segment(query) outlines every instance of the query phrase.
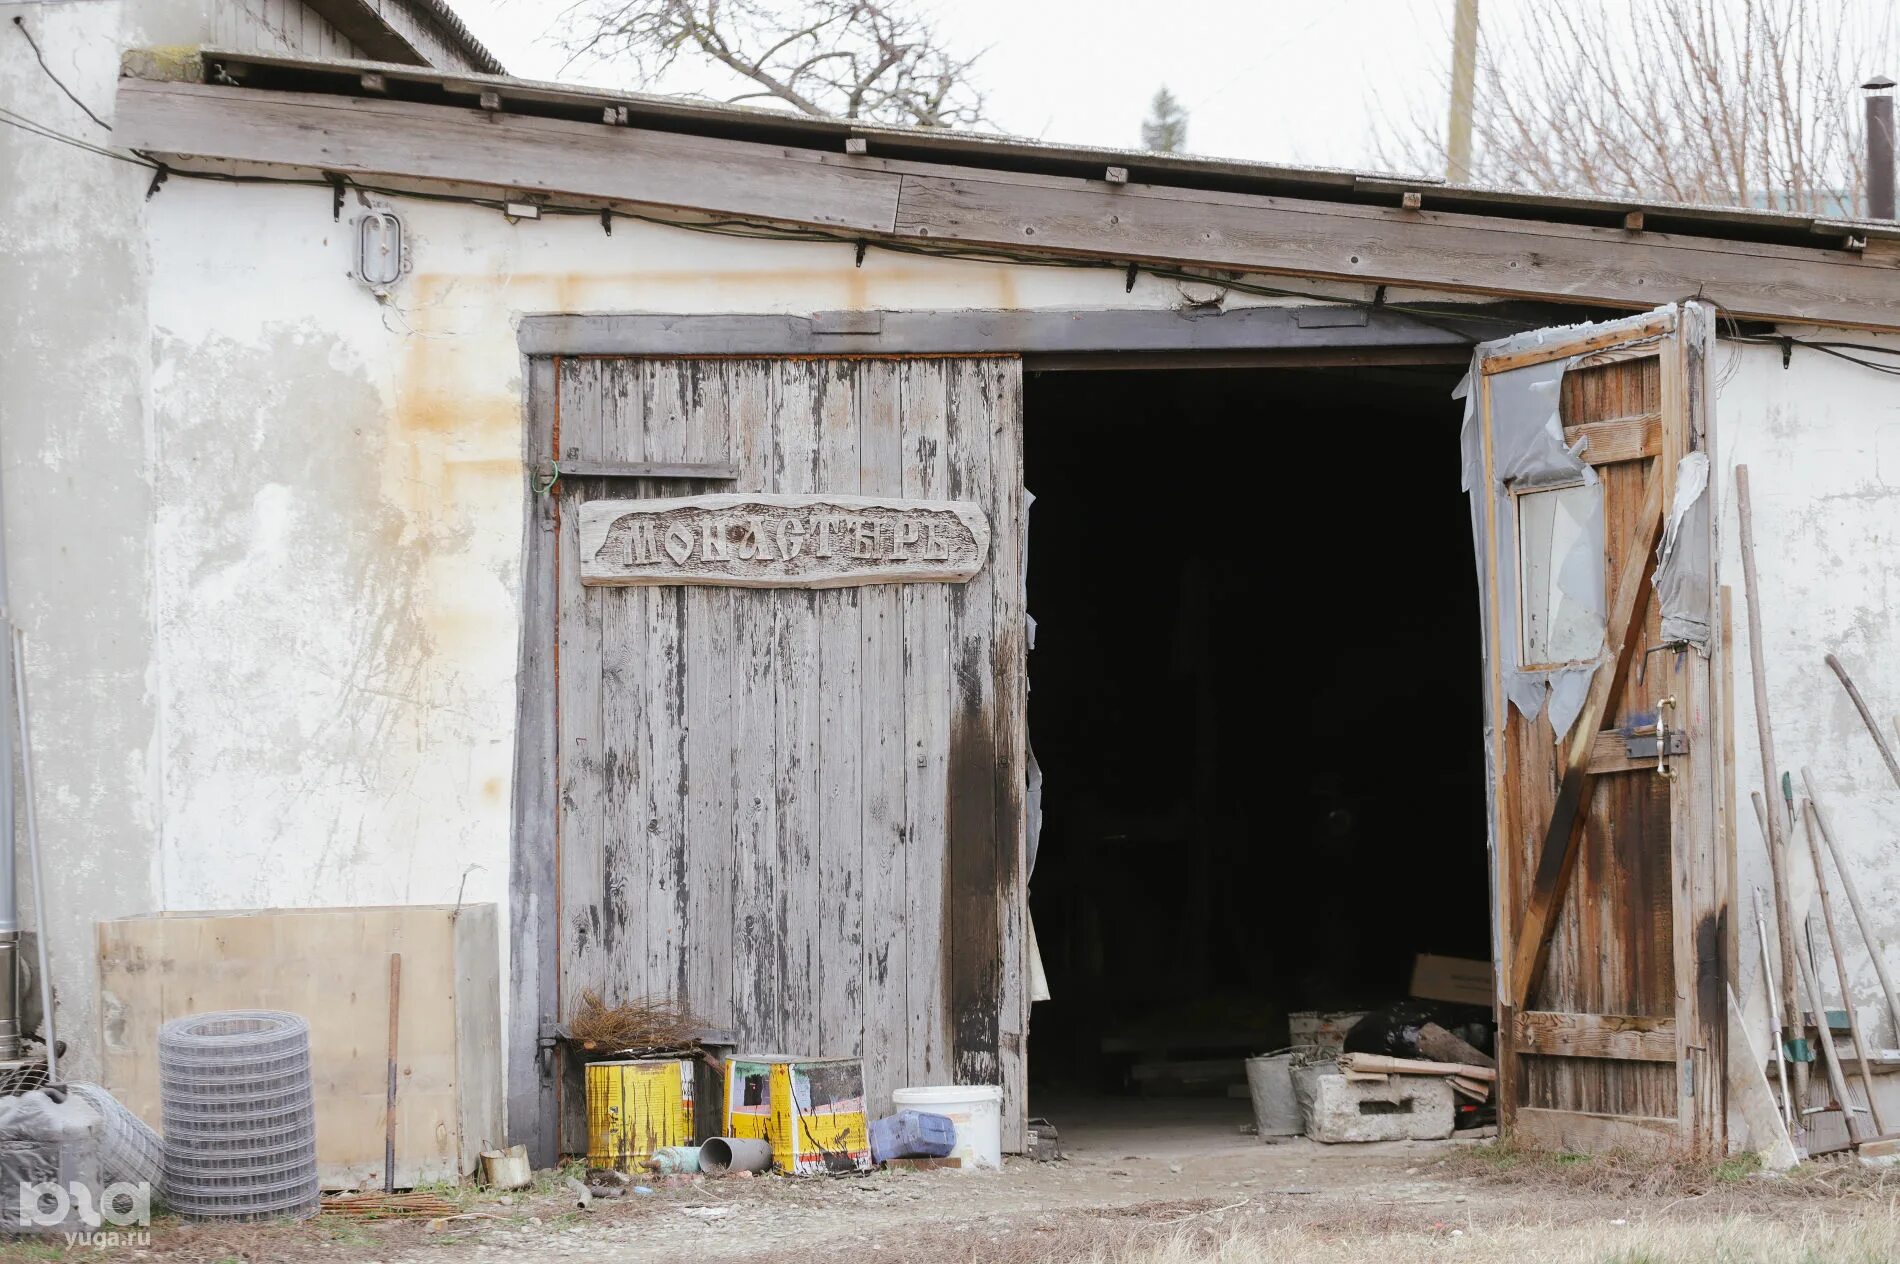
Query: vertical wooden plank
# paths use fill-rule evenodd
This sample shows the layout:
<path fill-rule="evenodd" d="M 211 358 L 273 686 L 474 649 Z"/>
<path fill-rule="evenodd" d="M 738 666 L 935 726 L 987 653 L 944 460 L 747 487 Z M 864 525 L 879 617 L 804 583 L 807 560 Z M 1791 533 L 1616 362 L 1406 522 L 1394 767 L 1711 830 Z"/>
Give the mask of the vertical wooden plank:
<path fill-rule="evenodd" d="M 819 829 L 817 670 L 815 593 L 801 590 L 780 590 L 772 595 L 775 618 L 774 672 L 777 692 L 778 800 L 778 852 L 785 899 L 779 942 L 785 1053 L 821 1054 L 816 1016 L 818 951 L 820 942 L 817 841 Z M 778 363 L 773 410 L 776 421 L 775 470 L 780 493 L 806 493 L 816 490 L 818 401 L 833 379 L 839 361 L 787 359 Z"/>
<path fill-rule="evenodd" d="M 860 601 L 867 588 L 854 587 L 813 593 L 816 627 L 818 732 L 817 933 L 817 1051 L 826 1056 L 862 1055 L 864 1030 L 862 949 L 864 855 Z M 859 494 L 861 381 L 867 361 L 826 361 L 817 415 L 816 490 Z"/>
<path fill-rule="evenodd" d="M 724 588 L 694 587 L 684 590 L 687 736 L 686 912 L 681 943 L 685 961 L 684 995 L 692 1011 L 712 1026 L 731 1027 L 733 1019 L 734 774 L 737 747 L 752 739 L 733 720 L 733 592 Z M 731 401 L 732 365 L 725 361 L 706 361 L 694 365 L 694 424 L 686 456 L 693 461 L 730 460 L 735 450 Z"/>
<path fill-rule="evenodd" d="M 579 581 L 578 500 L 585 492 L 580 480 L 561 483 L 561 539 L 559 547 L 559 608 L 560 854 L 561 926 L 565 941 L 559 982 L 561 1017 L 570 1015 L 580 989 L 604 983 L 616 928 L 611 910 L 604 906 L 603 792 L 607 782 L 602 707 L 602 590 L 583 587 Z M 564 360 L 560 380 L 560 451 L 568 459 L 597 457 L 602 449 L 602 377 L 599 360 Z M 584 1145 L 584 1121 L 563 1077 L 560 1106 L 562 1152 Z"/>
<path fill-rule="evenodd" d="M 1491 379 L 1474 371 L 1467 388 L 1475 392 L 1483 477 L 1482 486 L 1471 493 L 1477 500 L 1473 525 L 1481 525 L 1485 542 L 1483 603 L 1486 631 L 1487 764 L 1492 862 L 1493 959 L 1498 1009 L 1497 1089 L 1500 1135 L 1513 1134 L 1515 1115 L 1524 1093 L 1523 1064 L 1513 1051 L 1516 984 L 1510 968 L 1515 956 L 1517 909 L 1521 907 L 1519 837 L 1515 828 L 1514 775 L 1506 754 L 1510 707 L 1503 688 L 1500 611 L 1499 558 Z"/>
<path fill-rule="evenodd" d="M 1690 958 L 1677 1027 L 1691 1061 L 1683 1077 L 1681 1110 L 1686 1140 L 1693 1150 L 1720 1153 L 1726 1145 L 1727 997 L 1729 993 L 1726 941 L 1731 937 L 1727 858 L 1720 735 L 1726 724 L 1714 682 L 1719 679 L 1721 644 L 1718 634 L 1706 651 L 1687 652 L 1677 673 L 1679 706 L 1674 722 L 1687 728 L 1691 747 L 1675 781 L 1677 809 L 1672 825 L 1689 877 L 1686 905 L 1678 905 L 1675 916 L 1689 929 L 1677 942 Z M 1664 420 L 1665 460 L 1672 452 L 1671 430 L 1680 431 L 1679 457 L 1697 449 L 1706 450 L 1713 409 L 1709 358 L 1714 342 L 1714 311 L 1704 303 L 1688 303 L 1679 315 L 1675 345 L 1665 357 L 1665 399 L 1682 413 L 1679 426 L 1672 426 L 1667 408 Z M 1711 548 L 1706 591 L 1714 594 L 1714 552 Z M 1698 512 L 1713 515 L 1713 489 L 1703 499 Z"/>
<path fill-rule="evenodd" d="M 639 592 L 604 588 L 592 590 L 601 604 L 603 657 L 597 667 L 604 741 L 602 791 L 597 810 L 602 820 L 596 899 L 600 912 L 598 935 L 603 956 L 596 977 L 585 981 L 600 990 L 610 1003 L 647 995 L 647 914 L 643 899 L 650 860 L 644 820 L 650 757 L 644 737 L 650 694 L 644 649 L 650 632 Z M 641 361 L 628 359 L 592 360 L 599 373 L 603 408 L 603 459 L 640 460 L 645 452 Z M 589 495 L 605 494 L 606 488 L 595 484 Z"/>
<path fill-rule="evenodd" d="M 600 898 L 603 887 L 602 808 L 601 590 L 585 588 L 579 583 L 578 501 L 585 491 L 580 480 L 565 480 L 560 485 L 561 506 L 559 652 L 561 907 L 565 942 L 561 975 L 561 1018 L 570 1015 L 578 988 L 598 984 L 604 977 L 606 931 Z M 602 361 L 570 359 L 562 361 L 560 377 L 560 451 L 564 458 L 591 457 L 602 451 Z"/>
<path fill-rule="evenodd" d="M 909 761 L 905 730 L 906 699 L 904 617 L 905 586 L 879 585 L 861 588 L 861 746 L 863 882 L 862 987 L 866 1089 L 869 1109 L 881 1114 L 890 1107 L 892 1091 L 911 1082 L 907 988 L 906 784 Z M 870 360 L 863 362 L 859 382 L 860 492 L 874 497 L 903 495 L 904 446 L 900 411 L 903 361 Z"/>
<path fill-rule="evenodd" d="M 905 739 L 908 756 L 905 797 L 906 875 L 906 945 L 909 1081 L 913 1085 L 949 1083 L 954 1072 L 950 1037 L 948 926 L 944 907 L 947 879 L 944 812 L 948 778 L 950 676 L 948 600 L 944 585 L 918 584 L 904 586 Z M 946 442 L 947 372 L 944 361 L 911 360 L 902 365 L 900 389 L 903 447 L 902 496 L 941 499 L 948 495 Z"/>
<path fill-rule="evenodd" d="M 645 627 L 645 721 L 640 728 L 646 778 L 643 799 L 645 868 L 644 913 L 647 927 L 644 972 L 649 993 L 681 996 L 684 985 L 683 926 L 686 908 L 685 788 L 687 727 L 684 669 L 684 587 L 658 586 L 641 589 L 631 604 L 643 611 Z M 642 447 L 631 460 L 683 460 L 687 443 L 690 379 L 695 362 L 676 360 L 648 360 L 641 363 Z M 689 492 L 691 485 L 642 480 L 646 495 L 658 497 Z"/>
<path fill-rule="evenodd" d="M 556 497 L 536 493 L 530 471 L 536 461 L 556 455 L 554 425 L 557 396 L 557 361 L 541 357 L 528 361 L 524 486 L 523 599 L 520 635 L 509 886 L 510 925 L 506 1115 L 508 1136 L 528 1146 L 533 1164 L 543 1168 L 555 1162 L 557 1145 L 555 1082 L 538 1049 L 541 1025 L 556 1021 L 559 1013 L 560 925 L 558 764 L 560 739 L 556 723 L 560 517 Z"/>
<path fill-rule="evenodd" d="M 996 829 L 997 701 L 992 639 L 996 548 L 970 582 L 949 586 L 950 738 L 945 807 L 945 830 L 948 853 L 951 1018 L 955 1074 L 959 1083 L 1000 1084 L 999 1046 L 1000 952 L 999 860 Z M 991 466 L 994 379 L 985 360 L 963 359 L 948 363 L 947 495 L 982 503 L 993 522 L 997 517 Z"/>
<path fill-rule="evenodd" d="M 995 836 L 998 858 L 997 898 L 999 902 L 1000 938 L 998 1026 L 1000 1079 L 1004 1092 L 1002 1125 L 1004 1150 L 1019 1153 L 1026 1141 L 1028 1000 L 1026 954 L 1027 882 L 1026 852 L 1027 730 L 1026 530 L 1022 462 L 1022 408 L 1020 360 L 990 360 L 993 506 L 992 651 L 996 696 Z"/>
<path fill-rule="evenodd" d="M 733 724 L 737 735 L 734 786 L 734 881 L 732 980 L 734 1036 L 746 1049 L 757 1052 L 786 1050 L 782 1020 L 780 942 L 786 915 L 778 843 L 778 736 L 774 613 L 780 593 L 735 588 L 733 598 Z M 730 362 L 730 407 L 736 419 L 734 460 L 739 465 L 738 491 L 778 491 L 776 473 L 776 365 L 771 361 L 741 360 Z"/>

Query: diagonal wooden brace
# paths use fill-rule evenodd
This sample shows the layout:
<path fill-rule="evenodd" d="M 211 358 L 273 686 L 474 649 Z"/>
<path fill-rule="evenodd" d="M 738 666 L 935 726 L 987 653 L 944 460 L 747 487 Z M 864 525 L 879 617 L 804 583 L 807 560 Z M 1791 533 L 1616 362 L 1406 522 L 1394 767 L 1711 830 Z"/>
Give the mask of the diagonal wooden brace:
<path fill-rule="evenodd" d="M 1574 868 L 1582 828 L 1587 818 L 1597 775 L 1589 771 L 1596 734 L 1621 693 L 1636 655 L 1664 524 L 1662 497 L 1663 473 L 1652 461 L 1646 480 L 1636 551 L 1624 560 L 1614 591 L 1607 630 L 1609 643 L 1616 648 L 1609 670 L 1598 670 L 1569 738 L 1561 784 L 1535 870 L 1527 906 L 1518 924 L 1510 980 L 1516 1009 L 1524 1010 L 1545 968 L 1558 910 Z"/>

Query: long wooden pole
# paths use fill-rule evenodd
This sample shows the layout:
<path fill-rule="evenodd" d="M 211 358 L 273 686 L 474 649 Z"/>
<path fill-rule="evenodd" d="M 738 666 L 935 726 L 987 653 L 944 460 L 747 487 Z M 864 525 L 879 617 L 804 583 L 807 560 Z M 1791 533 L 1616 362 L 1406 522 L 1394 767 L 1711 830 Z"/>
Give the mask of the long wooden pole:
<path fill-rule="evenodd" d="M 1860 1021 L 1855 1010 L 1847 966 L 1824 870 L 1815 805 L 1811 797 L 1804 804 L 1803 823 L 1815 872 L 1825 931 L 1837 974 L 1839 992 L 1847 1015 L 1851 1038 L 1859 1064 L 1859 1075 L 1866 1094 L 1876 1131 L 1884 1135 L 1886 1130 L 1873 1084 L 1870 1056 Z M 1820 1021 L 1825 1022 L 1824 1012 Z"/>
<path fill-rule="evenodd" d="M 1454 0 L 1453 45 L 1451 86 L 1447 135 L 1447 180 L 1453 183 L 1468 183 L 1471 179 L 1472 141 L 1479 25 L 1479 0 Z"/>
<path fill-rule="evenodd" d="M 1900 993 L 1896 992 L 1885 961 L 1884 945 L 1875 934 L 1855 882 L 1818 799 L 1810 770 L 1804 766 L 1801 770 L 1805 789 L 1823 840 L 1830 854 L 1881 986 L 1897 1039 L 1900 1039 Z"/>
<path fill-rule="evenodd" d="M 1797 968 L 1809 997 L 1832 1091 L 1840 1106 L 1851 1142 L 1856 1146 L 1860 1145 L 1864 1137 L 1851 1100 L 1827 1019 L 1824 1003 L 1817 982 L 1804 959 L 1797 958 Z"/>
<path fill-rule="evenodd" d="M 1764 792 L 1771 794 L 1776 782 L 1776 762 L 1771 731 L 1762 626 L 1760 591 L 1752 526 L 1752 510 L 1747 466 L 1737 465 L 1735 472 L 1740 548 L 1743 566 L 1751 671 Z M 1773 884 L 1782 979 L 1784 1023 L 1781 1036 L 1790 1048 L 1798 1049 L 1800 1005 L 1791 902 L 1786 871 L 1786 842 L 1780 809 L 1765 810 L 1762 815 Z M 1796 1098 L 1805 1102 L 1808 1085 L 1807 1060 L 1797 1057 L 1794 1062 Z"/>
<path fill-rule="evenodd" d="M 1839 679 L 1855 706 L 1874 741 L 1896 784 L 1900 786 L 1900 763 L 1881 732 L 1878 724 L 1858 688 L 1837 656 L 1831 653 L 1825 656 L 1826 663 Z"/>
<path fill-rule="evenodd" d="M 398 1050 L 401 961 L 400 953 L 391 953 L 390 960 L 388 1023 L 384 1185 L 385 1193 L 393 1193 L 395 1186 L 396 1103 L 398 1078 Z"/>

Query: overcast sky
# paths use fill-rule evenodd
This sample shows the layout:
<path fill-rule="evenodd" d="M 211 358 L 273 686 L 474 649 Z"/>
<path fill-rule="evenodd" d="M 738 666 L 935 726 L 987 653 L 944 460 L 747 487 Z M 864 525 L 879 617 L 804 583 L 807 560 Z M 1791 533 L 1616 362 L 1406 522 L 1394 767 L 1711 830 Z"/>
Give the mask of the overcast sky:
<path fill-rule="evenodd" d="M 1344 167 L 1374 166 L 1374 138 L 1381 122 L 1420 108 L 1434 122 L 1442 116 L 1453 0 L 937 0 L 928 5 L 948 42 L 959 52 L 987 49 L 977 67 L 993 118 L 1002 130 L 1060 142 L 1138 147 L 1140 123 L 1156 87 L 1167 85 L 1190 111 L 1188 149 L 1201 154 Z M 516 76 L 611 85 L 597 69 L 581 76 L 562 73 L 563 54 L 542 38 L 567 0 L 453 0 L 471 28 Z M 719 82 L 676 72 L 660 89 L 674 92 L 715 91 Z M 1487 0 L 1487 10 L 1508 9 L 1511 0 Z"/>

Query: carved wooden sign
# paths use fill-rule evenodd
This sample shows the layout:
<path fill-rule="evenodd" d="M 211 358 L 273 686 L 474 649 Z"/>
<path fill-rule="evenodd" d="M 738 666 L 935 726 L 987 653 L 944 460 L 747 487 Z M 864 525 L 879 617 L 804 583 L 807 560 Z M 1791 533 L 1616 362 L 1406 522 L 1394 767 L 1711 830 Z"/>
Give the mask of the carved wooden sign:
<path fill-rule="evenodd" d="M 980 570 L 987 556 L 990 532 L 985 514 L 975 503 L 875 498 L 829 494 L 789 495 L 759 493 L 707 495 L 666 499 L 589 501 L 582 505 L 579 525 L 581 582 L 590 585 L 710 585 L 752 587 L 825 588 L 904 582 L 966 582 Z"/>

